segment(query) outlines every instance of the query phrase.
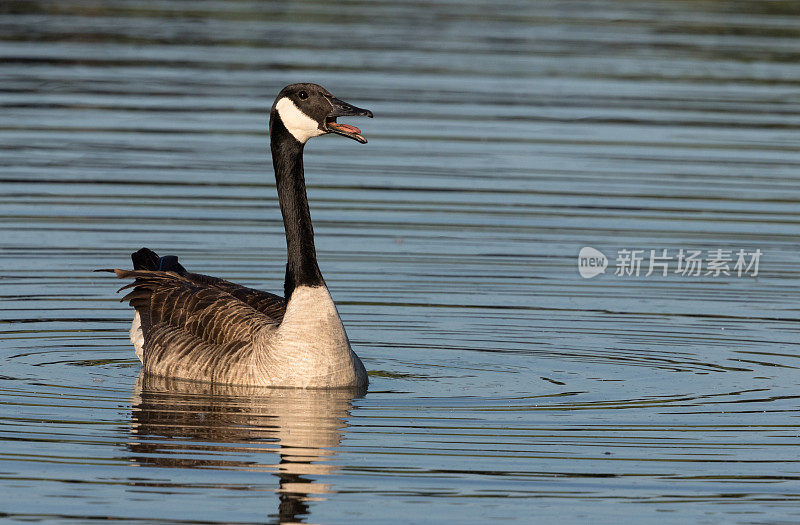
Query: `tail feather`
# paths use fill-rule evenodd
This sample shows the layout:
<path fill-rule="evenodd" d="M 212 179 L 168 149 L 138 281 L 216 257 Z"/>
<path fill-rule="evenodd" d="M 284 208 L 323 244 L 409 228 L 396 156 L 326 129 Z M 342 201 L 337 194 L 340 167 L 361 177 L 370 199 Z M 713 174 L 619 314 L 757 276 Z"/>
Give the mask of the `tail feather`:
<path fill-rule="evenodd" d="M 131 255 L 134 270 L 171 271 L 182 275 L 188 272 L 178 261 L 178 256 L 168 256 L 160 257 L 153 251 L 147 248 L 142 248 Z"/>
<path fill-rule="evenodd" d="M 136 270 L 157 270 L 159 265 L 159 256 L 151 250 L 147 248 L 142 248 L 131 255 L 131 257 L 135 271 Z"/>

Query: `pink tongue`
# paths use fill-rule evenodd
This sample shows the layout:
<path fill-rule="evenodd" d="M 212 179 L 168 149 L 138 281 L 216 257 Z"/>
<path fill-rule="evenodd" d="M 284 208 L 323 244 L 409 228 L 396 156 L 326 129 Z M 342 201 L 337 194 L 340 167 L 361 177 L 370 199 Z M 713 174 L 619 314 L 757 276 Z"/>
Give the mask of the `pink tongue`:
<path fill-rule="evenodd" d="M 348 132 L 349 133 L 360 134 L 361 130 L 354 126 L 346 124 L 335 123 L 331 123 L 328 125 L 337 129 Z"/>

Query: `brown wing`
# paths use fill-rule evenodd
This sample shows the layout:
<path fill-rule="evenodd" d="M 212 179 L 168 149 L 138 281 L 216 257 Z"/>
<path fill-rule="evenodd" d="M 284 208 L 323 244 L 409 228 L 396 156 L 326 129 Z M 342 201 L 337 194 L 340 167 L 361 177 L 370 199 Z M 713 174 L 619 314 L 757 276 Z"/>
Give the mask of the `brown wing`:
<path fill-rule="evenodd" d="M 226 292 L 234 297 L 247 304 L 256 310 L 266 314 L 273 319 L 279 324 L 282 320 L 285 313 L 286 305 L 284 298 L 268 292 L 247 287 L 218 278 L 201 274 L 187 272 L 182 276 L 199 285 L 207 287 L 213 287 Z"/>
<path fill-rule="evenodd" d="M 282 297 L 256 289 L 246 287 L 218 278 L 200 274 L 188 272 L 179 262 L 178 257 L 172 255 L 160 257 L 153 251 L 145 247 L 131 254 L 134 270 L 145 270 L 171 272 L 186 278 L 195 283 L 204 287 L 213 287 L 228 293 L 259 311 L 264 312 L 280 324 L 285 313 L 285 301 Z"/>
<path fill-rule="evenodd" d="M 209 380 L 224 376 L 232 367 L 243 366 L 252 350 L 253 336 L 264 328 L 277 326 L 280 322 L 234 295 L 238 294 L 259 305 L 267 301 L 274 310 L 277 303 L 273 298 L 278 296 L 251 294 L 247 288 L 205 276 L 199 276 L 212 281 L 208 283 L 172 272 L 141 270 L 113 270 L 119 278 L 134 278 L 135 282 L 122 288 L 134 288 L 125 297 L 140 315 L 144 337 L 144 359 L 145 369 L 155 374 L 192 379 Z M 225 291 L 227 286 L 233 293 Z"/>

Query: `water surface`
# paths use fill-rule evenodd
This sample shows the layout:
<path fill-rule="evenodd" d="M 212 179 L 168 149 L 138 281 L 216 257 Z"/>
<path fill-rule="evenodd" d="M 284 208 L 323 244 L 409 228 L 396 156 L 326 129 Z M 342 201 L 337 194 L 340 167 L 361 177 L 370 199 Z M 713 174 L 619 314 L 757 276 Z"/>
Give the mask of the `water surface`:
<path fill-rule="evenodd" d="M 0 512 L 13 521 L 85 522 L 94 518 L 129 522 L 322 523 L 539 521 L 600 522 L 788 523 L 800 520 L 798 301 L 800 297 L 800 11 L 793 2 L 393 2 L 249 2 L 87 2 L 7 1 L 0 8 L 0 340 Z M 177 255 L 191 269 L 274 291 L 282 290 L 284 240 L 267 147 L 267 112 L 281 86 L 296 81 L 320 82 L 342 99 L 373 110 L 377 118 L 356 122 L 371 142 L 364 146 L 336 137 L 317 138 L 306 147 L 306 175 L 320 263 L 356 349 L 371 374 L 370 392 L 310 393 L 187 386 L 143 376 L 126 336 L 132 312 L 113 295 L 120 283 L 91 269 L 128 265 L 128 254 L 142 246 Z M 762 250 L 758 276 L 614 276 L 614 258 L 620 249 Z M 577 273 L 577 253 L 588 245 L 611 257 L 607 274 L 584 280 Z"/>

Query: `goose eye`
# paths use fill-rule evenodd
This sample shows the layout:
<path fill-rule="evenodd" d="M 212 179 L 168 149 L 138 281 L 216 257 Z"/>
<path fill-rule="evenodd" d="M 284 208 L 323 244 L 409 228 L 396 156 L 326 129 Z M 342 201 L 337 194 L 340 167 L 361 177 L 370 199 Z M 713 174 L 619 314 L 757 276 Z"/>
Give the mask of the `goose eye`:
<path fill-rule="evenodd" d="M 305 91 L 300 91 L 298 94 L 299 98 L 303 100 L 307 99 L 308 97 L 308 93 Z"/>

